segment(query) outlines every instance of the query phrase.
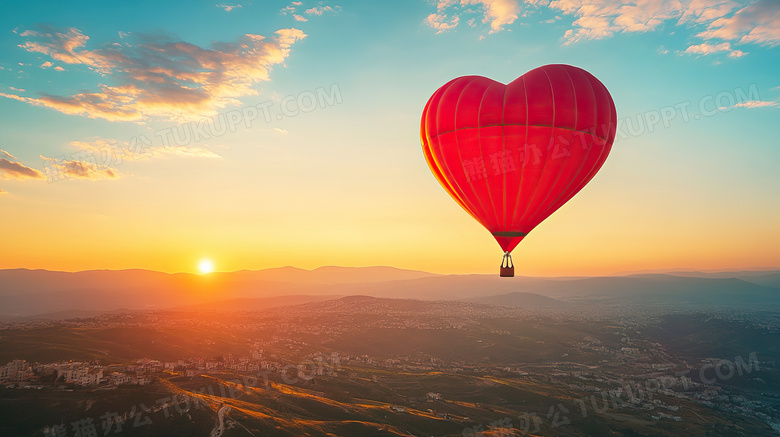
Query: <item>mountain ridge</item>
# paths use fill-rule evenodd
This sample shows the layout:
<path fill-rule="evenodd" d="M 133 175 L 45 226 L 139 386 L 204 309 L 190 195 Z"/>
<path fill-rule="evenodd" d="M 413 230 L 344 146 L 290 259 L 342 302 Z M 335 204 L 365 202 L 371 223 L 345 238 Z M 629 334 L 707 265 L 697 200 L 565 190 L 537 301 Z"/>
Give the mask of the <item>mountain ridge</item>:
<path fill-rule="evenodd" d="M 492 297 L 494 303 L 506 298 L 512 307 L 524 300 L 528 308 L 555 307 L 553 299 L 563 302 L 595 302 L 653 304 L 691 303 L 696 304 L 742 305 L 780 304 L 780 271 L 768 271 L 763 274 L 737 271 L 730 277 L 679 276 L 671 274 L 639 274 L 622 276 L 568 277 L 532 277 L 520 276 L 510 279 L 485 274 L 443 275 L 384 266 L 364 267 L 325 266 L 309 270 L 287 266 L 256 271 L 217 272 L 206 275 L 183 273 L 172 274 L 141 269 L 111 270 L 92 270 L 80 272 L 61 272 L 44 270 L 16 269 L 0 269 L 0 318 L 13 319 L 71 311 L 114 311 L 120 308 L 131 310 L 148 310 L 210 304 L 238 299 L 258 299 L 288 296 L 304 296 L 315 301 L 323 296 L 368 295 L 378 297 L 476 301 Z"/>

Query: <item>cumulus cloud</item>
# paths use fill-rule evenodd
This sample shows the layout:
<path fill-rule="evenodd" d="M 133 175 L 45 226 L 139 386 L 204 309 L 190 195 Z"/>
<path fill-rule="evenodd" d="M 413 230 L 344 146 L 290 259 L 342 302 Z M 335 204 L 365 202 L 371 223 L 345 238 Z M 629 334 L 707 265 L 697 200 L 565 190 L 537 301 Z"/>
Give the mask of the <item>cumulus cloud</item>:
<path fill-rule="evenodd" d="M 484 12 L 483 23 L 489 23 L 491 29 L 489 33 L 494 33 L 503 30 L 505 25 L 511 24 L 518 18 L 518 14 L 520 10 L 520 6 L 518 0 L 462 0 L 461 5 L 476 5 L 481 6 Z"/>
<path fill-rule="evenodd" d="M 93 50 L 85 48 L 89 38 L 76 28 L 57 30 L 47 28 L 42 30 L 28 30 L 21 35 L 32 39 L 19 46 L 31 52 L 43 54 L 66 64 L 86 66 L 104 78 L 111 78 L 114 83 L 98 85 L 96 90 L 63 96 L 45 94 L 37 97 L 0 93 L 2 96 L 35 105 L 48 107 L 64 113 L 116 121 L 138 121 L 154 118 L 180 120 L 215 115 L 220 108 L 239 103 L 239 97 L 258 94 L 253 85 L 268 80 L 271 67 L 282 63 L 290 55 L 291 45 L 307 36 L 298 29 L 281 29 L 270 38 L 253 34 L 245 34 L 236 42 L 218 42 L 208 49 L 196 45 L 159 36 L 131 35 L 136 41 L 108 44 Z"/>
<path fill-rule="evenodd" d="M 0 158 L 0 179 L 43 179 L 44 175 L 40 171 L 26 166 L 18 162 L 4 158 Z"/>

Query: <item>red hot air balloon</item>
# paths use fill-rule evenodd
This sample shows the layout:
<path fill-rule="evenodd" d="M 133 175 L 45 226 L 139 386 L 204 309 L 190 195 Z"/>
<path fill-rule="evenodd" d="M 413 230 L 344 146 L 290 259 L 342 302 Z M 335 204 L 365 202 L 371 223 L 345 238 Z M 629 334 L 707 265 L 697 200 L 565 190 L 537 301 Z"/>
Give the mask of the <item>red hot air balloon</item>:
<path fill-rule="evenodd" d="M 617 117 L 613 100 L 604 85 L 587 71 L 573 66 L 556 64 L 535 68 L 507 85 L 479 76 L 465 76 L 451 80 L 436 91 L 427 102 L 422 115 L 421 134 L 424 155 L 432 172 L 450 196 L 492 234 L 505 253 L 500 276 L 514 276 L 510 253 L 530 231 L 569 200 L 591 180 L 606 160 L 615 136 Z"/>

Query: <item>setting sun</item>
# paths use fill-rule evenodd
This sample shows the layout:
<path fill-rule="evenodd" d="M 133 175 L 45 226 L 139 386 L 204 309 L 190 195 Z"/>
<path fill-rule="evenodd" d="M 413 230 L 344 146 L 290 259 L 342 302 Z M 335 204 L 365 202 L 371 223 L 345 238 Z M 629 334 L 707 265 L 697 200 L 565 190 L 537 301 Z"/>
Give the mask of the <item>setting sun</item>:
<path fill-rule="evenodd" d="M 199 262 L 198 268 L 201 274 L 207 274 L 212 272 L 214 268 L 213 262 L 208 259 L 204 259 Z"/>

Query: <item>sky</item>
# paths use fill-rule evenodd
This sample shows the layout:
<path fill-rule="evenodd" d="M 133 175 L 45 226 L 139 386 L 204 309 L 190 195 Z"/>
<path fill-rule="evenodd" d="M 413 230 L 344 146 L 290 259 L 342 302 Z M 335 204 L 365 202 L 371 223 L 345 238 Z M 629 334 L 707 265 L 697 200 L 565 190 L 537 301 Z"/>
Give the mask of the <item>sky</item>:
<path fill-rule="evenodd" d="M 27 2 L 2 0 L 0 8 L 0 267 L 72 271 L 138 268 L 169 272 L 194 272 L 206 258 L 220 271 L 251 270 L 291 265 L 299 267 L 383 265 L 442 273 L 496 273 L 502 252 L 491 235 L 448 196 L 430 172 L 420 148 L 420 117 L 427 99 L 449 79 L 478 74 L 507 84 L 533 68 L 557 62 L 585 68 L 606 86 L 615 102 L 619 120 L 612 152 L 595 178 L 575 197 L 531 232 L 513 253 L 517 275 L 597 275 L 665 269 L 763 269 L 780 267 L 780 142 L 776 133 L 780 112 L 780 1 L 716 0 L 474 0 L 159 2 Z"/>

